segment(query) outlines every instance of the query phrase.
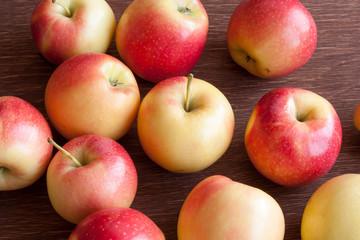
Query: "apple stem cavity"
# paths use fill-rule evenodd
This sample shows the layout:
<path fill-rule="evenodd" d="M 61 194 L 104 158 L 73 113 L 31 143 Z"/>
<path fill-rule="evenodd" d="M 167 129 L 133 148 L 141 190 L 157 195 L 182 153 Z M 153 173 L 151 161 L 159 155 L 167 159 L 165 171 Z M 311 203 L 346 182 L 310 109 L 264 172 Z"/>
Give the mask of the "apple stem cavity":
<path fill-rule="evenodd" d="M 67 151 L 60 146 L 54 141 L 52 140 L 54 139 L 48 138 L 48 142 L 64 154 L 71 160 L 74 162 L 77 167 L 82 167 L 82 164 L 72 155 Z"/>
<path fill-rule="evenodd" d="M 188 76 L 187 85 L 187 89 L 185 101 L 185 111 L 188 112 L 190 111 L 190 95 L 191 85 L 193 78 L 194 77 L 192 73 L 191 72 Z"/>
<path fill-rule="evenodd" d="M 51 1 L 55 4 L 57 4 L 64 8 L 65 12 L 66 12 L 66 16 L 70 18 L 71 17 L 71 13 L 70 9 L 66 6 L 65 5 L 62 1 L 58 0 L 53 0 Z"/>
<path fill-rule="evenodd" d="M 181 13 L 187 15 L 191 15 L 192 12 L 190 8 L 186 7 L 178 7 L 178 9 L 177 10 Z"/>
<path fill-rule="evenodd" d="M 110 85 L 113 87 L 117 87 L 122 84 L 124 84 L 118 81 L 120 80 L 116 79 L 114 80 L 110 80 Z"/>

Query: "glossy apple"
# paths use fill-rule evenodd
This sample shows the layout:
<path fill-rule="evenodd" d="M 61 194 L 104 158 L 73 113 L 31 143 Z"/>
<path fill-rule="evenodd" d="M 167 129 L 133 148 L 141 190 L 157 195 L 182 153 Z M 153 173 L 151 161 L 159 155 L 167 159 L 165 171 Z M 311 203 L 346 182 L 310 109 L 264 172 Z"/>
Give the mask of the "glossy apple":
<path fill-rule="evenodd" d="M 47 144 L 47 138 L 52 137 L 52 133 L 46 120 L 41 113 L 41 112 L 28 102 L 20 98 L 12 96 L 2 96 L 0 99 L 0 184 L 0 190 L 14 190 L 26 187 L 32 184 L 36 181 L 44 174 L 52 155 L 52 147 Z"/>
<path fill-rule="evenodd" d="M 315 239 L 320 240 L 357 239 L 359 239 L 360 234 L 360 230 L 359 226 L 360 222 L 360 206 L 359 202 L 360 192 L 360 174 L 344 174 L 330 179 L 317 189 L 311 197 L 305 208 L 303 215 L 301 227 L 301 240 L 311 240 Z"/>
<path fill-rule="evenodd" d="M 359 103 L 355 110 L 354 117 L 354 124 L 356 128 L 356 129 L 360 131 L 360 103 Z"/>
<path fill-rule="evenodd" d="M 137 186 L 137 173 L 135 167 L 131 158 L 127 152 L 120 144 L 113 140 L 102 136 L 94 135 L 84 135 L 73 139 L 66 143 L 63 148 L 59 146 L 50 139 L 48 140 L 60 150 L 56 154 L 50 162 L 47 173 L 47 188 L 49 197 L 52 205 L 56 212 L 67 221 L 77 224 L 85 217 L 98 210 L 106 208 L 123 207 L 130 207 L 136 194 Z"/>
<path fill-rule="evenodd" d="M 85 53 L 73 57 L 67 60 L 63 63 L 54 71 L 47 84 L 45 92 L 45 104 L 47 113 L 52 123 L 59 133 L 68 139 L 87 134 L 91 134 L 102 135 L 117 140 L 127 133 L 129 129 L 135 120 L 140 102 L 140 95 L 138 86 L 135 78 L 130 69 L 117 59 L 109 55 L 100 53 Z"/>
<path fill-rule="evenodd" d="M 199 59 L 203 51 L 206 41 L 209 24 L 207 13 L 205 9 L 199 0 L 134 0 L 127 8 L 122 15 L 118 24 L 116 34 L 116 45 L 119 53 L 123 61 L 138 75 L 144 79 L 153 82 L 157 82 L 171 77 L 187 75 L 195 65 Z"/>
<path fill-rule="evenodd" d="M 264 176 L 278 184 L 286 186 L 296 186 L 308 184 L 320 177 L 330 170 L 334 164 L 338 156 L 342 141 L 342 130 L 340 120 L 333 106 L 324 98 L 313 92 L 307 90 L 296 88 L 280 88 L 271 91 L 261 98 L 257 104 L 249 120 L 245 134 L 245 144 L 248 155 L 253 164 Z"/>
<path fill-rule="evenodd" d="M 68 240 L 79 240 L 102 239 L 127 240 L 133 240 L 137 239 L 146 240 L 165 240 L 164 235 L 159 227 L 148 217 L 142 213 L 134 209 L 128 208 L 112 208 L 108 209 L 103 209 L 93 213 L 82 220 L 73 231 Z"/>
<path fill-rule="evenodd" d="M 40 0 L 37 5 L 32 14 L 31 21 L 31 28 L 34 41 L 39 52 L 49 61 L 55 64 L 60 64 L 65 60 L 75 55 L 87 52 L 96 52 L 105 53 L 113 39 L 116 27 L 116 21 L 114 13 L 111 8 L 105 0 Z"/>
<path fill-rule="evenodd" d="M 278 0 L 242 0 L 232 15 L 228 25 L 227 35 L 228 49 L 233 60 L 253 75 L 263 78 L 273 78 L 283 76 L 291 73 L 302 67 L 311 57 L 315 51 L 317 40 L 317 30 L 315 22 L 309 11 L 297 0 L 288 0 L 279 2 Z"/>
<path fill-rule="evenodd" d="M 137 122 L 137 126 L 140 142 L 145 152 L 155 163 L 168 170 L 173 172 L 186 173 L 199 171 L 209 166 L 219 159 L 227 150 L 231 142 L 234 130 L 234 114 L 231 106 L 226 97 L 216 87 L 205 81 L 195 78 L 191 75 L 188 77 L 175 77 L 162 81 L 152 88 L 144 98 L 139 109 Z"/>
<path fill-rule="evenodd" d="M 285 222 L 283 213 L 278 203 L 269 195 L 263 191 L 257 188 L 234 181 L 224 176 L 219 175 L 215 175 L 202 180 L 199 184 L 195 186 L 186 199 L 182 207 L 179 215 L 177 232 L 179 240 L 195 240 L 204 239 L 208 240 L 231 239 L 244 239 L 251 240 L 256 239 L 281 240 L 284 238 L 285 226 Z"/>

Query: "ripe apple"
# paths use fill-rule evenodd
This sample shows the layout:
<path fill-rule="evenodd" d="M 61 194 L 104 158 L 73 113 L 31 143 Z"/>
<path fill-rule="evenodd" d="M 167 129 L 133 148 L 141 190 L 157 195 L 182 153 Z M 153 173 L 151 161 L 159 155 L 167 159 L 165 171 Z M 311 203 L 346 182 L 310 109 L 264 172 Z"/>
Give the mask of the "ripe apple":
<path fill-rule="evenodd" d="M 140 102 L 140 95 L 138 86 L 135 77 L 129 68 L 116 58 L 106 54 L 100 53 L 86 53 L 72 57 L 61 64 L 53 73 L 48 82 L 45 92 L 45 107 L 50 120 L 59 133 L 68 139 L 87 134 L 102 135 L 117 140 L 127 133 L 127 132 L 135 120 Z"/>
<path fill-rule="evenodd" d="M 107 50 L 113 38 L 116 27 L 116 21 L 114 13 L 105 0 L 40 0 L 32 13 L 31 24 L 32 35 L 37 48 L 42 55 L 49 61 L 55 64 L 59 64 L 70 57 L 81 53 L 90 52 L 98 52 L 105 53 Z"/>
<path fill-rule="evenodd" d="M 128 208 L 112 208 L 108 209 L 102 209 L 91 214 L 82 220 L 73 231 L 68 240 L 81 240 L 100 239 L 129 240 L 133 239 L 150 240 L 165 240 L 164 234 L 158 226 L 148 217 L 142 213 L 134 209 Z"/>
<path fill-rule="evenodd" d="M 358 131 L 359 130 L 360 132 L 360 103 L 359 103 L 355 110 L 354 117 L 354 124 Z"/>
<path fill-rule="evenodd" d="M 191 73 L 188 77 L 176 77 L 164 80 L 151 89 L 144 98 L 139 109 L 137 123 L 138 134 L 142 147 L 149 158 L 162 167 L 173 172 L 186 173 L 199 171 L 209 166 L 219 159 L 229 147 L 234 131 L 234 114 L 231 106 L 226 97 L 216 87 L 205 81 L 194 78 Z"/>
<path fill-rule="evenodd" d="M 49 138 L 50 143 L 60 150 L 55 155 L 49 165 L 47 173 L 47 188 L 49 197 L 52 205 L 57 213 L 67 221 L 77 224 L 86 216 L 100 209 L 118 207 L 129 207 L 132 203 L 136 193 L 137 187 L 137 173 L 133 161 L 125 149 L 117 142 L 113 140 L 102 136 L 94 135 L 85 135 L 74 138 L 61 147 Z"/>
<path fill-rule="evenodd" d="M 323 240 L 354 239 L 359 239 L 360 233 L 360 214 L 359 216 L 360 208 L 359 200 L 360 194 L 360 174 L 344 174 L 331 179 L 326 182 L 315 191 L 308 202 L 304 211 L 301 226 L 301 240 L 312 240 L 314 239 Z"/>
<path fill-rule="evenodd" d="M 255 167 L 266 177 L 276 183 L 286 186 L 297 186 L 307 184 L 322 176 L 332 168 L 338 156 L 342 140 L 342 130 L 339 118 L 334 108 L 327 100 L 315 93 L 307 90 L 296 88 L 280 88 L 271 91 L 261 98 L 257 104 L 249 120 L 245 134 L 245 146 L 250 159 Z"/>
<path fill-rule="evenodd" d="M 20 98 L 12 96 L 2 96 L 0 99 L 0 184 L 0 190 L 14 190 L 26 187 L 32 184 L 40 178 L 45 172 L 52 155 L 52 147 L 47 144 L 47 138 L 52 137 L 52 133 L 48 124 L 41 112 L 28 102 Z"/>
<path fill-rule="evenodd" d="M 291 73 L 302 67 L 311 57 L 315 51 L 317 40 L 317 30 L 315 22 L 312 16 L 306 8 L 297 0 L 289 0 L 280 2 L 277 0 L 242 0 L 232 15 L 228 25 L 227 34 L 228 49 L 234 61 L 253 75 L 263 78 L 273 78 L 283 76 Z"/>
<path fill-rule="evenodd" d="M 138 75 L 144 79 L 155 83 L 171 77 L 187 75 L 195 65 L 199 59 L 203 51 L 206 41 L 209 24 L 207 13 L 200 0 L 180 0 L 176 1 L 172 0 L 134 0 L 126 9 L 122 15 L 118 24 L 116 32 L 116 44 L 119 54 L 124 62 Z"/>
<path fill-rule="evenodd" d="M 218 175 L 214 175 L 203 180 L 190 192 L 183 205 L 179 214 L 177 231 L 179 240 L 195 240 L 204 239 L 208 240 L 231 239 L 244 239 L 251 240 L 256 239 L 281 240 L 284 238 L 285 226 L 285 222 L 283 213 L 278 203 L 269 195 L 260 189 L 237 182 L 233 181 L 225 176 Z"/>

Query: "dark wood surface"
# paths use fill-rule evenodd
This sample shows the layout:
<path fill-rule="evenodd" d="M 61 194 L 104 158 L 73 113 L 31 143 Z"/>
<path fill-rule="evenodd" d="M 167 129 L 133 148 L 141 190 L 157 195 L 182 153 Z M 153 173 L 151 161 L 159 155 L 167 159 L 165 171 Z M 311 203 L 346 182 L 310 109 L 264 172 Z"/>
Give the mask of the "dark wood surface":
<path fill-rule="evenodd" d="M 139 143 L 135 123 L 126 136 L 119 141 L 128 151 L 135 163 L 139 178 L 138 190 L 132 207 L 146 214 L 162 229 L 167 239 L 176 239 L 177 218 L 183 202 L 190 191 L 198 182 L 210 175 L 221 174 L 235 180 L 264 190 L 276 199 L 284 212 L 286 224 L 285 239 L 300 239 L 300 228 L 302 213 L 309 198 L 316 189 L 327 180 L 341 174 L 360 171 L 360 134 L 355 128 L 353 122 L 354 109 L 360 101 L 360 4 L 358 0 L 301 1 L 314 17 L 318 30 L 318 42 L 314 55 L 303 68 L 285 77 L 267 80 L 256 78 L 237 66 L 230 58 L 226 44 L 226 32 L 228 21 L 240 0 L 203 0 L 203 4 L 208 12 L 210 24 L 207 42 L 203 53 L 198 63 L 192 71 L 196 77 L 208 81 L 216 86 L 227 96 L 234 110 L 236 122 L 233 140 L 226 154 L 212 166 L 200 172 L 191 174 L 176 174 L 168 172 L 154 164 L 144 153 Z M 343 144 L 336 164 L 325 176 L 306 186 L 290 188 L 277 185 L 266 179 L 255 170 L 248 158 L 244 144 L 244 134 L 247 122 L 256 103 L 266 92 L 279 87 L 296 87 L 303 88 L 316 92 L 330 101 L 338 112 L 343 128 Z M 30 18 L 37 1 L 15 0 L 2 0 L 0 6 L 0 95 L 12 95 L 20 97 L 37 107 L 47 119 L 44 103 L 44 89 L 51 74 L 55 68 L 39 55 L 32 39 L 30 28 Z M 0 192 L 0 239 L 66 239 L 75 226 L 67 222 L 57 215 L 50 204 L 47 194 L 45 176 L 32 185 L 22 190 Z M 117 21 L 130 1 L 108 0 L 115 13 Z M 142 99 L 154 85 L 137 77 Z M 67 141 L 52 128 L 55 140 L 62 145 Z M 107 54 L 118 57 L 114 40 Z"/>

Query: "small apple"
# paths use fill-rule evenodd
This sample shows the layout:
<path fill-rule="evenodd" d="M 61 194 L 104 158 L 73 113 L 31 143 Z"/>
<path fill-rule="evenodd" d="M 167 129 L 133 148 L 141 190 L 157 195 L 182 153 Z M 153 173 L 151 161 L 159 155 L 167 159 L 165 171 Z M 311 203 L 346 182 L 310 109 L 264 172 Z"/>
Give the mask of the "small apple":
<path fill-rule="evenodd" d="M 177 231 L 179 240 L 195 240 L 204 239 L 208 240 L 231 239 L 242 239 L 253 240 L 257 239 L 278 240 L 283 240 L 285 229 L 285 222 L 283 213 L 278 203 L 269 195 L 260 189 L 237 182 L 233 181 L 225 176 L 215 175 L 202 180 L 199 184 L 195 186 L 186 199 L 180 211 Z"/>
<path fill-rule="evenodd" d="M 354 117 L 354 124 L 356 128 L 356 129 L 360 131 L 360 103 L 359 103 L 355 110 Z"/>
<path fill-rule="evenodd" d="M 108 209 L 102 209 L 91 214 L 82 220 L 73 231 L 68 240 L 85 240 L 96 239 L 131 240 L 141 239 L 142 240 L 165 240 L 164 234 L 158 226 L 148 217 L 142 213 L 134 209 L 128 208 L 112 208 Z"/>
<path fill-rule="evenodd" d="M 308 202 L 304 211 L 301 226 L 301 240 L 311 240 L 316 239 L 318 240 L 359 239 L 360 233 L 360 206 L 359 202 L 360 194 L 360 174 L 343 174 L 329 180 L 319 187 L 313 194 Z"/>
<path fill-rule="evenodd" d="M 59 150 L 53 158 L 49 165 L 47 173 L 47 188 L 49 197 L 52 205 L 57 213 L 67 221 L 77 224 L 85 217 L 98 210 L 106 208 L 121 207 L 129 207 L 132 203 L 137 190 L 137 173 L 133 161 L 125 149 L 117 142 L 113 140 L 102 136 L 92 135 L 84 135 L 68 141 L 62 148 L 49 138 L 49 142 L 55 146 Z"/>
<path fill-rule="evenodd" d="M 47 84 L 45 92 L 45 107 L 50 120 L 59 133 L 68 139 L 87 134 L 102 135 L 117 140 L 127 133 L 129 129 L 135 120 L 140 102 L 140 95 L 138 86 L 135 77 L 129 68 L 116 58 L 106 54 L 100 53 L 85 53 L 73 57 L 65 61 L 54 71 Z"/>
<path fill-rule="evenodd" d="M 338 156 L 342 141 L 342 130 L 340 120 L 333 106 L 325 99 L 317 94 L 307 90 L 296 88 L 280 88 L 271 91 L 261 98 L 257 104 L 249 120 L 245 134 L 245 145 L 249 157 L 256 169 L 266 177 L 276 183 L 286 186 L 296 186 L 308 184 L 328 172 L 334 164 Z"/>
<path fill-rule="evenodd" d="M 107 50 L 113 38 L 116 27 L 116 21 L 114 13 L 111 8 L 105 0 L 40 0 L 32 13 L 31 24 L 32 35 L 37 48 L 42 55 L 49 61 L 55 64 L 59 64 L 70 57 L 81 53 L 90 52 L 98 52 L 105 53 Z"/>
<path fill-rule="evenodd" d="M 263 78 L 272 78 L 284 76 L 293 72 L 302 67 L 311 57 L 315 51 L 317 40 L 317 30 L 315 22 L 312 16 L 306 8 L 297 0 L 277 1 L 279 0 L 242 0 L 232 15 L 228 25 L 227 34 L 228 49 L 233 60 L 253 75 Z"/>
<path fill-rule="evenodd" d="M 227 150 L 231 142 L 234 130 L 234 114 L 231 105 L 225 96 L 216 87 L 205 81 L 194 78 L 191 73 L 188 77 L 174 77 L 160 82 L 148 92 L 141 103 L 138 114 L 137 124 L 138 134 L 142 147 L 149 158 L 162 167 L 173 172 L 186 173 L 199 171 L 209 166 L 219 159 Z"/>
<path fill-rule="evenodd" d="M 171 77 L 187 75 L 198 61 L 203 51 L 206 41 L 209 24 L 207 13 L 200 0 L 134 0 L 126 9 L 123 13 L 118 24 L 116 32 L 116 44 L 119 54 L 124 62 L 129 66 L 132 71 L 144 79 L 155 83 Z"/>
<path fill-rule="evenodd" d="M 0 99 L 0 184 L 0 190 L 15 190 L 29 186 L 39 179 L 45 172 L 52 155 L 52 147 L 46 142 L 48 137 L 52 137 L 52 133 L 48 124 L 41 112 L 28 102 L 20 98 L 12 96 L 2 96 Z"/>

